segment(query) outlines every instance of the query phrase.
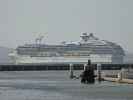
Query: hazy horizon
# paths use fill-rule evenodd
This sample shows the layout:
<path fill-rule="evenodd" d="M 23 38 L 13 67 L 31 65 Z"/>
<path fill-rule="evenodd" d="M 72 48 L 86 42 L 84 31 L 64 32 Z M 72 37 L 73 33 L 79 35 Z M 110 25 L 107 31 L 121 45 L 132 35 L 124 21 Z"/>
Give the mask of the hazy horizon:
<path fill-rule="evenodd" d="M 19 45 L 23 45 L 25 43 L 33 43 L 37 35 L 37 33 L 45 33 L 47 32 L 45 40 L 46 43 L 58 43 L 62 41 L 78 41 L 80 36 L 82 32 L 94 33 L 95 36 L 102 40 L 106 40 L 117 43 L 118 44 L 122 46 L 124 50 L 131 52 L 133 52 L 133 44 L 132 46 L 133 38 L 132 40 L 133 34 L 133 27 L 132 29 L 133 23 L 133 11 L 132 13 L 133 5 L 132 7 L 133 1 L 131 0 L 0 0 L 0 41 L 1 39 L 0 46 L 2 46 L 14 48 Z"/>

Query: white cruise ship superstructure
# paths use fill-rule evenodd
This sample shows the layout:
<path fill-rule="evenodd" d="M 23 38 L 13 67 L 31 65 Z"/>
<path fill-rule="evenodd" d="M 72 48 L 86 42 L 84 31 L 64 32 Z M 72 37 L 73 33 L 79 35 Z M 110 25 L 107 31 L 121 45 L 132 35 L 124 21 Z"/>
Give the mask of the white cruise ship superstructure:
<path fill-rule="evenodd" d="M 64 42 L 61 44 L 56 45 L 44 44 L 37 43 L 35 44 L 26 44 L 22 46 L 18 46 L 15 50 L 15 51 L 9 54 L 13 62 L 13 63 L 18 64 L 50 64 L 67 63 L 82 64 L 87 63 L 88 60 L 91 60 L 92 63 L 111 64 L 119 64 L 123 63 L 124 51 L 121 46 L 114 43 L 110 42 L 106 40 L 101 40 L 93 35 L 93 33 L 87 34 L 88 33 L 84 33 L 79 37 L 81 38 L 79 42 L 69 42 L 71 43 Z"/>

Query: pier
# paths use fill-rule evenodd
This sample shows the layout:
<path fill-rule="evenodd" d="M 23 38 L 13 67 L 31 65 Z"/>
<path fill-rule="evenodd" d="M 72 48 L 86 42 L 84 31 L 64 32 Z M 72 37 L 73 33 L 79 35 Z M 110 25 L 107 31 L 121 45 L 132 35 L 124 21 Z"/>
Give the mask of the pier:
<path fill-rule="evenodd" d="M 101 65 L 92 64 L 93 68 L 94 66 L 95 72 L 98 76 L 99 74 L 98 78 L 104 78 L 104 81 L 99 82 L 99 80 L 96 80 L 94 84 L 81 84 L 80 82 L 80 78 L 74 78 L 74 76 L 78 77 L 84 69 L 84 64 L 56 64 L 52 65 L 0 65 L 0 98 L 3 100 L 14 100 L 45 100 L 82 100 L 80 99 L 87 100 L 107 100 L 105 99 L 112 100 L 132 100 L 133 96 L 132 94 L 133 92 L 133 85 L 132 81 L 133 79 L 124 79 L 120 82 L 118 82 L 118 78 L 117 74 L 121 71 L 122 68 L 125 68 L 130 72 L 132 68 L 132 65 L 122 64 L 123 65 L 113 64 L 99 64 Z M 130 65 L 130 69 L 128 69 L 129 67 Z M 125 84 L 120 84 L 123 83 Z"/>
<path fill-rule="evenodd" d="M 6 64 L 0 65 L 0 71 L 29 71 L 36 70 L 34 71 L 41 70 L 69 70 L 70 68 L 70 64 L 58 64 L 54 63 L 56 64 L 17 64 L 19 65 L 15 64 Z M 133 64 L 101 64 L 101 70 L 122 70 L 120 69 L 124 68 L 128 69 L 133 68 Z M 84 70 L 84 64 L 73 64 L 73 70 Z M 97 69 L 97 64 L 92 64 L 95 70 Z"/>
<path fill-rule="evenodd" d="M 69 70 L 55 71 L 50 70 L 52 71 L 6 71 L 1 71 L 0 74 L 0 99 L 3 100 L 132 100 L 133 98 L 133 85 L 131 84 L 123 84 L 112 82 L 105 81 L 101 83 L 98 83 L 96 80 L 95 84 L 91 85 L 85 84 L 81 84 L 79 80 L 77 79 L 70 79 L 69 76 Z M 76 70 L 74 73 L 75 75 L 79 75 L 81 71 Z"/>

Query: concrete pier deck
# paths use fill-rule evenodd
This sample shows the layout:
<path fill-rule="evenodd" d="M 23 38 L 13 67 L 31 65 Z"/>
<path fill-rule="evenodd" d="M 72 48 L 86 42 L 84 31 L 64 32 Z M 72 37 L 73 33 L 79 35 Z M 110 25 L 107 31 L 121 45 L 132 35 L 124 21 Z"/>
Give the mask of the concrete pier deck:
<path fill-rule="evenodd" d="M 122 83 L 133 84 L 133 79 L 123 79 L 119 81 L 118 78 L 105 77 L 104 78 L 105 81 L 116 82 Z"/>
<path fill-rule="evenodd" d="M 69 71 L 18 71 L 20 72 L 12 71 L 5 72 L 7 71 L 3 72 L 0 72 L 0 100 L 133 100 L 133 85 L 131 84 L 122 84 L 111 82 L 107 82 L 107 81 L 99 83 L 97 82 L 94 84 L 82 84 L 80 83 L 80 79 L 70 79 L 69 76 Z M 81 71 L 76 72 L 75 70 L 75 75 L 79 75 Z"/>

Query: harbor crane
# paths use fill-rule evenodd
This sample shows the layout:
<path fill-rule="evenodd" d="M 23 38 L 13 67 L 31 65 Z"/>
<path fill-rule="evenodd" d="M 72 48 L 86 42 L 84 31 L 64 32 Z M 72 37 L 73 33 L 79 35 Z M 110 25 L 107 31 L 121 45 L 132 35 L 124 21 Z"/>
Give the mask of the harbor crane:
<path fill-rule="evenodd" d="M 44 39 L 44 34 L 48 34 L 46 33 L 40 33 L 36 39 L 35 40 L 36 45 L 37 44 L 41 44 L 43 37 Z"/>

